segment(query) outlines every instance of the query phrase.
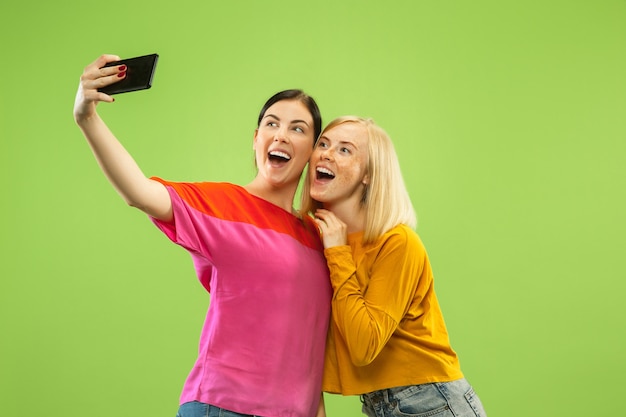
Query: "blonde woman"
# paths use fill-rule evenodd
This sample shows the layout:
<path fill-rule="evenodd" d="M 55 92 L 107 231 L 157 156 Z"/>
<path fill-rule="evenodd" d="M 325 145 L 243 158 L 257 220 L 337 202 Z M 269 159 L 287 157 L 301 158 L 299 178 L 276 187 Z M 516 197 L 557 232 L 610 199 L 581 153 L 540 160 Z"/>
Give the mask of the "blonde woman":
<path fill-rule="evenodd" d="M 314 215 L 322 236 L 333 289 L 331 320 L 325 360 L 324 391 L 346 395 L 360 395 L 364 414 L 373 417 L 395 415 L 410 416 L 473 417 L 486 415 L 480 400 L 463 376 L 457 355 L 450 345 L 448 334 L 435 292 L 431 267 L 424 246 L 415 231 L 416 215 L 405 186 L 394 147 L 386 132 L 369 119 L 347 116 L 332 121 L 323 131 L 315 147 L 310 161 L 308 181 L 303 192 L 303 210 Z"/>

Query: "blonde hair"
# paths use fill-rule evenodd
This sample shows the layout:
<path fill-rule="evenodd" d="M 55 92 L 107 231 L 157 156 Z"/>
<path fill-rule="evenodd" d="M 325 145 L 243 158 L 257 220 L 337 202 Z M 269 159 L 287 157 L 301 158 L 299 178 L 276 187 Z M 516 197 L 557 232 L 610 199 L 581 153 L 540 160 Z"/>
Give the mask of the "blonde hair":
<path fill-rule="evenodd" d="M 365 213 L 365 226 L 363 239 L 364 243 L 372 243 L 386 232 L 399 224 L 404 224 L 412 228 L 417 227 L 417 218 L 402 176 L 399 161 L 392 142 L 388 134 L 371 119 L 354 116 L 343 116 L 333 120 L 325 127 L 320 136 L 329 130 L 343 123 L 357 123 L 365 127 L 368 133 L 368 148 L 369 154 L 367 170 L 370 180 L 364 190 L 361 200 L 361 205 Z M 310 187 L 308 177 L 304 184 L 301 197 L 301 212 L 311 214 L 318 208 L 322 208 L 322 204 L 310 197 Z"/>

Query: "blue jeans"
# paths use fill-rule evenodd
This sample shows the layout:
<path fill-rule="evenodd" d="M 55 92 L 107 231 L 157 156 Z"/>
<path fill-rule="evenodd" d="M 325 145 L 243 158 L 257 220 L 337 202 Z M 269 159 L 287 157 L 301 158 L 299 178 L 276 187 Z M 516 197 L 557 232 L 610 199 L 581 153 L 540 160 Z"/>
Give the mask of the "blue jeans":
<path fill-rule="evenodd" d="M 256 417 L 251 415 L 242 414 L 226 410 L 204 403 L 194 401 L 185 403 L 180 406 L 176 417 Z"/>
<path fill-rule="evenodd" d="M 369 417 L 487 417 L 480 400 L 468 382 L 464 379 L 454 381 L 441 383 L 420 384 L 381 390 L 361 395 L 362 409 L 363 413 Z"/>

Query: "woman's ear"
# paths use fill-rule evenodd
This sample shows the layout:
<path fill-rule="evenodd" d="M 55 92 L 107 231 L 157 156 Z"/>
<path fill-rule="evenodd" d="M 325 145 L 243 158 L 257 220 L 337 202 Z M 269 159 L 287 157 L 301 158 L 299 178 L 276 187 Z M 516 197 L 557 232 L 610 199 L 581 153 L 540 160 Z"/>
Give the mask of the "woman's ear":
<path fill-rule="evenodd" d="M 253 148 L 252 148 L 254 151 L 256 143 L 257 139 L 258 129 L 255 129 L 253 139 Z"/>

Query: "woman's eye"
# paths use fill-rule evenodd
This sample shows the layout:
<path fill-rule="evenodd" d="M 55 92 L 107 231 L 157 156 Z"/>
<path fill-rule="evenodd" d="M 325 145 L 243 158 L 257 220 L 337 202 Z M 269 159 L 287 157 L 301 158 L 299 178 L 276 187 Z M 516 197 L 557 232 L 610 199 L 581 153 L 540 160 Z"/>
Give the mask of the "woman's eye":
<path fill-rule="evenodd" d="M 350 150 L 348 148 L 344 147 L 340 149 L 342 153 L 350 153 Z"/>
<path fill-rule="evenodd" d="M 299 133 L 304 133 L 304 130 L 300 127 L 295 127 L 295 129 L 294 130 Z"/>
<path fill-rule="evenodd" d="M 277 123 L 275 122 L 269 122 L 268 121 L 267 126 L 274 127 L 278 126 L 277 125 Z"/>

